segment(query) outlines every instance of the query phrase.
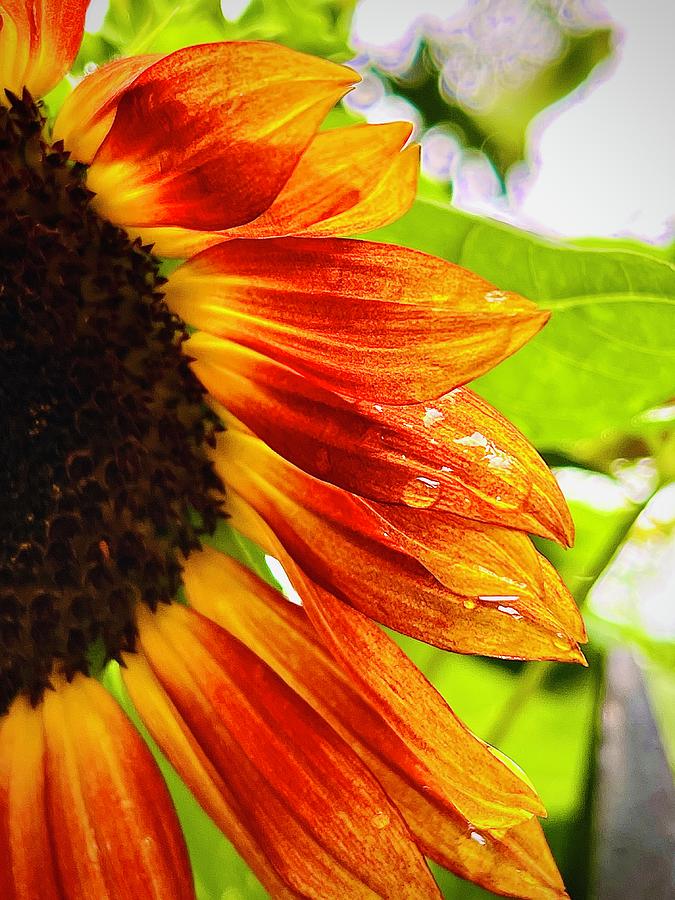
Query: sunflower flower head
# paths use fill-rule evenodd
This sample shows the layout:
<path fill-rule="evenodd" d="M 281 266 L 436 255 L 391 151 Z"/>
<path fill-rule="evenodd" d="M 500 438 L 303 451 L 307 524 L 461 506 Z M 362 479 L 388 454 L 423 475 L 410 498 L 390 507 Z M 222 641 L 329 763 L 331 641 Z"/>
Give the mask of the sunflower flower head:
<path fill-rule="evenodd" d="M 415 195 L 418 155 L 404 123 L 318 131 L 325 115 L 356 79 L 348 69 L 267 43 L 220 43 L 113 61 L 78 83 L 49 128 L 42 97 L 63 77 L 79 48 L 87 3 L 82 0 L 0 0 L 0 424 L 3 430 L 0 524 L 0 853 L 0 896 L 12 898 L 191 898 L 195 894 L 184 838 L 160 771 L 142 737 L 96 676 L 114 669 L 148 731 L 206 811 L 274 897 L 438 897 L 427 857 L 501 894 L 538 900 L 566 895 L 538 824 L 542 803 L 514 765 L 467 730 L 380 624 L 448 650 L 513 658 L 582 661 L 583 623 L 559 576 L 530 543 L 527 532 L 570 542 L 571 519 L 551 474 L 525 438 L 464 384 L 518 349 L 547 319 L 534 304 L 455 266 L 411 250 L 347 237 L 386 224 L 405 212 Z M 242 535 L 281 562 L 302 602 L 298 606 L 223 550 L 222 531 Z M 161 256 L 183 259 L 167 280 L 160 273 Z"/>

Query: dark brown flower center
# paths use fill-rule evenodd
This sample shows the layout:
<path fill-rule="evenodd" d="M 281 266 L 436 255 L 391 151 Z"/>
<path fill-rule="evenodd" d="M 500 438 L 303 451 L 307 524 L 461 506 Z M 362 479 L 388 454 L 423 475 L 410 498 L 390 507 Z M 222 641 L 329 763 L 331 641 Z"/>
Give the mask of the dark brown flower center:
<path fill-rule="evenodd" d="M 200 545 L 200 536 L 213 530 L 220 512 L 220 484 L 204 451 L 219 427 L 180 347 L 187 336 L 184 323 L 169 311 L 163 299 L 157 259 L 140 242 L 95 214 L 84 181 L 85 168 L 70 163 L 62 146 L 48 144 L 42 112 L 26 92 L 0 111 L 0 715 L 20 691 L 38 700 L 55 665 L 67 674 L 88 670 L 92 645 L 108 660 L 135 646 L 135 605 L 141 601 L 152 607 L 175 596 L 180 584 L 180 558 Z"/>

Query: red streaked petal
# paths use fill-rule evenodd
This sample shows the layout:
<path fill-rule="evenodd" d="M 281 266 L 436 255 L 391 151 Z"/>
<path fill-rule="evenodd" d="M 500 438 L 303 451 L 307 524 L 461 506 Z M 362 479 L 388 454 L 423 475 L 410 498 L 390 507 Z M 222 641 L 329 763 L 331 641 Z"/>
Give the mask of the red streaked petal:
<path fill-rule="evenodd" d="M 544 809 L 532 789 L 488 747 L 466 729 L 411 661 L 384 632 L 366 617 L 314 585 L 301 571 L 260 516 L 234 491 L 228 493 L 228 506 L 232 525 L 281 561 L 303 599 L 304 605 L 321 639 L 363 694 L 410 750 L 424 762 L 425 786 L 439 798 L 452 797 L 454 805 L 469 822 L 489 828 L 509 827 L 534 815 L 545 815 Z M 484 796 L 486 785 L 490 785 L 489 796 Z"/>
<path fill-rule="evenodd" d="M 372 221 L 384 224 L 397 218 L 408 209 L 416 193 L 418 164 L 418 150 L 404 154 L 400 152 L 411 132 L 411 124 L 398 122 L 381 125 L 360 125 L 324 132 L 315 136 L 285 186 L 267 211 L 253 222 L 231 230 L 227 237 L 260 238 L 310 234 L 314 236 L 348 234 L 373 229 Z M 384 180 L 390 186 L 388 191 L 378 189 Z"/>
<path fill-rule="evenodd" d="M 298 892 L 315 897 L 337 897 L 345 890 L 359 896 L 438 897 L 436 886 L 405 825 L 373 777 L 339 736 L 250 650 L 202 615 L 175 604 L 152 613 L 141 613 L 139 620 L 141 645 L 151 667 L 210 762 L 227 783 L 249 827 L 284 879 Z M 326 868 L 334 870 L 326 883 Z"/>
<path fill-rule="evenodd" d="M 353 72 L 337 65 L 264 42 L 204 44 L 178 50 L 145 69 L 117 98 L 115 119 L 88 172 L 88 184 L 98 195 L 95 202 L 100 212 L 113 221 L 138 228 L 176 226 L 209 231 L 226 229 L 249 222 L 267 209 L 287 181 L 322 119 L 340 96 L 358 79 Z"/>
<path fill-rule="evenodd" d="M 392 769 L 374 757 L 370 764 L 376 775 L 402 812 L 425 854 L 459 876 L 474 882 L 497 894 L 515 897 L 521 900 L 565 900 L 568 896 L 538 819 L 534 817 L 507 830 L 476 829 L 469 827 L 463 819 L 453 815 L 429 798 L 424 791 L 413 788 Z"/>
<path fill-rule="evenodd" d="M 563 885 L 536 819 L 512 828 L 503 836 L 488 831 L 479 835 L 452 805 L 451 798 L 445 797 L 443 803 L 429 797 L 424 766 L 356 690 L 320 642 L 303 609 L 284 600 L 279 593 L 230 558 L 210 549 L 191 555 L 183 572 L 189 602 L 253 649 L 268 664 L 346 738 L 383 785 L 407 821 L 425 853 L 455 872 L 492 890 L 524 898 L 551 900 L 564 896 Z"/>
<path fill-rule="evenodd" d="M 493 602 L 500 596 L 505 601 L 527 596 L 527 610 L 554 629 L 561 628 L 576 642 L 586 642 L 587 636 L 582 617 L 572 596 L 549 561 L 536 551 L 528 537 L 521 532 L 472 522 L 446 513 L 380 504 L 368 504 L 396 531 L 406 538 L 401 546 L 412 556 L 423 564 L 438 580 L 456 593 Z"/>
<path fill-rule="evenodd" d="M 164 781 L 145 743 L 114 700 L 97 681 L 77 675 L 71 684 L 59 683 L 55 691 L 46 691 L 42 705 L 47 749 L 46 771 L 48 812 L 60 882 L 67 897 L 126 900 L 156 900 L 194 898 L 190 866 L 181 830 Z"/>
<path fill-rule="evenodd" d="M 470 734 L 403 651 L 371 620 L 324 591 L 317 589 L 305 594 L 307 613 L 322 640 L 381 715 L 427 766 L 440 790 L 429 784 L 430 797 L 437 792 L 442 797 L 452 791 L 456 807 L 465 819 L 478 827 L 496 829 L 529 820 L 532 814 L 546 814 L 533 791 L 476 738 L 473 742 L 466 739 Z M 486 782 L 491 786 L 489 795 L 484 794 Z"/>
<path fill-rule="evenodd" d="M 348 235 L 370 230 L 397 218 L 403 213 L 415 193 L 418 170 L 418 147 L 412 146 L 398 153 L 385 173 L 370 193 L 360 198 L 354 197 L 355 205 L 336 216 L 301 229 L 302 234 L 317 237 L 328 235 Z M 155 244 L 166 257 L 187 257 L 231 238 L 236 229 L 225 232 L 201 231 L 185 228 L 144 228 L 140 230 L 127 226 L 128 233 L 133 237 L 140 236 L 143 241 Z M 306 185 L 302 192 L 303 196 L 310 196 L 311 190 Z M 252 229 L 261 219 L 252 222 Z M 289 212 L 288 227 L 292 225 Z M 242 226 L 242 232 L 250 226 Z M 260 237 L 258 233 L 251 237 Z"/>
<path fill-rule="evenodd" d="M 313 476 L 375 501 L 447 511 L 468 518 L 527 531 L 570 544 L 573 536 L 572 518 L 554 476 L 524 436 L 492 407 L 467 388 L 459 388 L 431 403 L 396 407 L 347 400 L 252 350 L 208 335 L 195 334 L 186 345 L 186 351 L 197 360 L 192 368 L 210 393 L 279 454 Z"/>
<path fill-rule="evenodd" d="M 61 900 L 62 894 L 56 879 L 54 862 L 45 806 L 45 743 L 41 709 L 32 708 L 27 699 L 18 696 L 7 713 L 0 720 L 0 896 L 6 900 Z"/>
<path fill-rule="evenodd" d="M 35 98 L 41 98 L 59 82 L 74 60 L 80 45 L 84 31 L 84 21 L 89 0 L 3 0 L 0 4 L 0 85 L 20 95 L 23 87 L 27 87 Z M 6 102 L 3 94 L 0 103 Z"/>
<path fill-rule="evenodd" d="M 516 294 L 499 291 L 478 276 L 448 262 L 405 248 L 359 240 L 296 238 L 279 238 L 264 241 L 234 240 L 207 249 L 175 270 L 167 287 L 167 302 L 185 321 L 212 334 L 234 340 L 290 366 L 325 387 L 347 396 L 381 403 L 404 404 L 433 398 L 483 373 L 519 348 L 542 327 L 549 315 Z"/>
<path fill-rule="evenodd" d="M 304 229 L 300 234 L 314 238 L 348 236 L 373 230 L 398 219 L 409 209 L 416 195 L 419 174 L 420 150 L 419 145 L 412 145 L 403 149 L 371 192 L 360 199 L 358 203 L 333 218 L 319 222 Z"/>
<path fill-rule="evenodd" d="M 460 572 L 455 575 L 457 583 L 453 591 L 439 581 L 421 563 L 407 555 L 412 548 L 403 535 L 391 534 L 386 518 L 350 494 L 311 478 L 273 455 L 257 438 L 229 431 L 220 444 L 215 456 L 216 469 L 227 484 L 244 497 L 272 528 L 282 545 L 309 577 L 373 619 L 396 630 L 445 649 L 503 657 L 584 662 L 575 639 L 567 633 L 556 615 L 557 605 L 575 607 L 571 599 L 562 594 L 548 607 L 531 583 L 517 587 L 504 578 L 499 593 L 492 592 L 496 577 L 484 578 L 485 592 L 473 593 Z M 541 576 L 536 553 L 532 559 L 535 579 Z M 482 577 L 478 565 L 472 571 L 476 583 Z"/>
<path fill-rule="evenodd" d="M 83 79 L 65 100 L 54 123 L 53 136 L 55 141 L 62 140 L 74 160 L 89 165 L 112 125 L 120 97 L 142 72 L 162 58 L 159 54 L 147 54 L 114 60 L 100 67 Z"/>
<path fill-rule="evenodd" d="M 227 836 L 270 894 L 284 899 L 298 896 L 286 887 L 240 817 L 236 801 L 226 784 L 207 758 L 175 706 L 167 695 L 142 654 L 124 654 L 124 666 L 121 670 L 122 678 L 132 700 L 149 732 L 207 813 Z"/>

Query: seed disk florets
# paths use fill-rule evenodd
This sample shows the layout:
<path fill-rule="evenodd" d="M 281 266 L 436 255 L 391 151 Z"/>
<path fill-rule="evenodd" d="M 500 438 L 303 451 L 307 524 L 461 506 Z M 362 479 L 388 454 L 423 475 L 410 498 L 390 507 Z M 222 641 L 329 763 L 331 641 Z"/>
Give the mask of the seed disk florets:
<path fill-rule="evenodd" d="M 95 213 L 85 183 L 85 167 L 71 164 L 62 145 L 47 142 L 42 111 L 25 91 L 22 99 L 8 94 L 10 106 L 0 106 L 0 597 L 0 715 L 20 691 L 38 700 L 55 665 L 67 674 L 88 670 L 89 649 L 96 642 L 108 659 L 135 647 L 134 609 L 139 600 L 152 607 L 175 596 L 180 584 L 180 558 L 200 546 L 200 536 L 213 530 L 220 512 L 221 485 L 205 453 L 219 427 L 180 347 L 188 335 L 183 322 L 169 311 L 162 296 L 158 260 L 141 243 Z"/>

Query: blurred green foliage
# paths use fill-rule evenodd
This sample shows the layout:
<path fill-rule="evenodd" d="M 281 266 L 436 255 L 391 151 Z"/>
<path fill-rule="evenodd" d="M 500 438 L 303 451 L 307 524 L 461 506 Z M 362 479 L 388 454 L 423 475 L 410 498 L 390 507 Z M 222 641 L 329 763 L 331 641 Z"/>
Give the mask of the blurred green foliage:
<path fill-rule="evenodd" d="M 463 146 L 481 150 L 489 157 L 502 179 L 510 165 L 524 158 L 526 131 L 530 121 L 542 110 L 568 94 L 582 82 L 596 66 L 609 56 L 611 33 L 608 29 L 598 29 L 585 34 L 569 36 L 559 57 L 544 67 L 524 85 L 501 91 L 493 104 L 485 111 L 470 110 L 455 102 L 450 102 L 439 90 L 439 69 L 425 42 L 421 44 L 417 57 L 405 78 L 397 78 L 384 74 L 383 79 L 393 92 L 409 99 L 421 113 L 425 128 L 446 124 L 462 137 Z"/>
<path fill-rule="evenodd" d="M 73 70 L 75 74 L 81 73 L 89 62 L 100 64 L 117 56 L 151 52 L 167 53 L 184 46 L 223 40 L 264 40 L 275 41 L 297 49 L 339 61 L 347 60 L 352 53 L 347 43 L 353 0 L 304 0 L 298 3 L 291 0 L 252 0 L 235 21 L 226 19 L 217 0 L 112 0 L 101 30 L 95 34 L 86 34 Z"/>

